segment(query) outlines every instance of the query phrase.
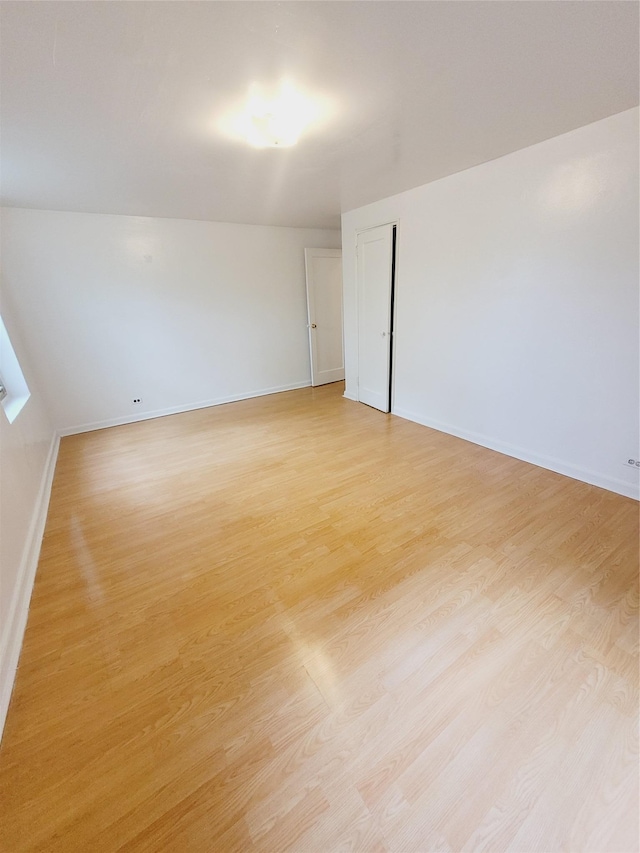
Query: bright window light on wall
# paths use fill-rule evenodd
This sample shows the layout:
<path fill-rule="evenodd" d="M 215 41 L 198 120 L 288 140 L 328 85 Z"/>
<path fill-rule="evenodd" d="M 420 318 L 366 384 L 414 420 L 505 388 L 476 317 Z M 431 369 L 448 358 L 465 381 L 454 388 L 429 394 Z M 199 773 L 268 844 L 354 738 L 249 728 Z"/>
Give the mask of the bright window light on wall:
<path fill-rule="evenodd" d="M 10 424 L 14 421 L 30 397 L 30 392 L 20 366 L 16 355 L 1 317 L 0 318 L 0 385 L 4 390 L 4 394 L 0 390 L 0 404 Z"/>

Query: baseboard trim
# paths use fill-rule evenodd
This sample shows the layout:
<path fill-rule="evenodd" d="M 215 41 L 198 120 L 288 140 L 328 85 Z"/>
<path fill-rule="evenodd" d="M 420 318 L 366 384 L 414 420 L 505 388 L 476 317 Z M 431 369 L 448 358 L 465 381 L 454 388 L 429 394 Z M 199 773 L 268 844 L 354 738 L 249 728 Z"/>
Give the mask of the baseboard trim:
<path fill-rule="evenodd" d="M 300 383 L 296 383 L 268 388 L 255 391 L 207 400 L 184 406 L 169 407 L 164 409 L 155 410 L 137 415 L 109 419 L 63 428 L 58 432 L 62 437 L 106 428 L 128 424 L 215 406 L 254 398 L 303 388 L 311 386 L 311 380 Z"/>
<path fill-rule="evenodd" d="M 393 414 L 405 419 L 470 442 L 571 478 L 640 501 L 640 485 L 631 483 L 621 479 L 614 478 L 576 466 L 559 459 L 534 453 L 523 448 L 492 439 L 487 436 L 455 427 L 451 425 L 427 418 L 402 408 L 394 408 Z"/>
<path fill-rule="evenodd" d="M 0 639 L 0 740 L 3 732 L 14 683 L 27 621 L 30 602 L 43 538 L 60 439 L 56 433 L 51 441 L 27 537 L 6 623 Z"/>

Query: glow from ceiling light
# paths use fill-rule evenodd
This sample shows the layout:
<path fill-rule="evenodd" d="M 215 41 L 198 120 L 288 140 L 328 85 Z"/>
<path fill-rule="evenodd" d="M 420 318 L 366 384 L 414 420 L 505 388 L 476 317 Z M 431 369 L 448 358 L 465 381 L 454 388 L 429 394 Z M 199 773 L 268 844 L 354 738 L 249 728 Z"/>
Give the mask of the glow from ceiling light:
<path fill-rule="evenodd" d="M 296 144 L 304 130 L 320 119 L 326 111 L 319 99 L 312 99 L 304 95 L 289 82 L 284 81 L 274 98 L 264 95 L 262 88 L 254 84 L 243 107 L 232 111 L 222 118 L 218 126 L 224 134 L 236 139 L 242 139 L 254 148 L 286 148 Z"/>

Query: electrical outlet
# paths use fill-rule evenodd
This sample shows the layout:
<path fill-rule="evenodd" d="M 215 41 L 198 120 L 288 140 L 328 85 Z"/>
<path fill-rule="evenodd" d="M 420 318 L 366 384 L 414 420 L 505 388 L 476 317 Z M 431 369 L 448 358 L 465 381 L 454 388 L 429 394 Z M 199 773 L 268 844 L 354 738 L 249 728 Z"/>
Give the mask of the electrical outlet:
<path fill-rule="evenodd" d="M 640 460 L 637 460 L 632 458 L 628 458 L 626 463 L 627 465 L 640 468 Z"/>
<path fill-rule="evenodd" d="M 132 401 L 134 404 L 138 404 L 142 403 L 142 399 L 137 397 L 135 399 L 134 397 Z"/>

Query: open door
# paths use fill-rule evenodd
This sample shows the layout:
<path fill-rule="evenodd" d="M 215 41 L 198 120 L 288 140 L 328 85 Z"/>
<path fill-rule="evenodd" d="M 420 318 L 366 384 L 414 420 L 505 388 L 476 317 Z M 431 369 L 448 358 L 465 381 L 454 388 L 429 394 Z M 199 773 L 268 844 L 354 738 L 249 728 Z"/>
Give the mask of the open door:
<path fill-rule="evenodd" d="M 393 285 L 395 261 L 395 225 L 388 224 L 357 233 L 358 324 L 359 400 L 384 412 L 389 412 L 391 407 L 391 381 L 393 298 Z"/>
<path fill-rule="evenodd" d="M 306 280 L 312 385 L 316 386 L 344 379 L 343 326 L 342 256 L 341 250 L 308 248 L 305 252 Z"/>

